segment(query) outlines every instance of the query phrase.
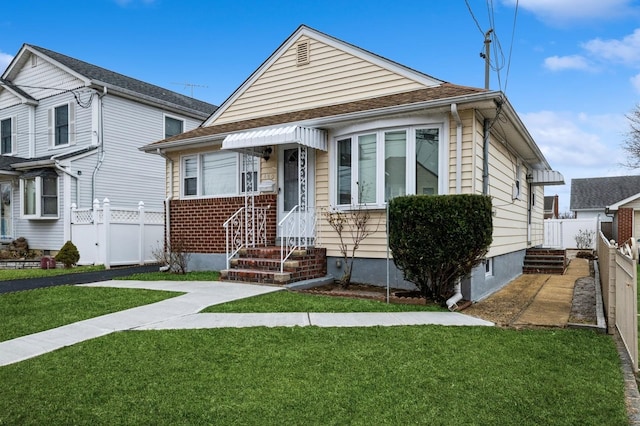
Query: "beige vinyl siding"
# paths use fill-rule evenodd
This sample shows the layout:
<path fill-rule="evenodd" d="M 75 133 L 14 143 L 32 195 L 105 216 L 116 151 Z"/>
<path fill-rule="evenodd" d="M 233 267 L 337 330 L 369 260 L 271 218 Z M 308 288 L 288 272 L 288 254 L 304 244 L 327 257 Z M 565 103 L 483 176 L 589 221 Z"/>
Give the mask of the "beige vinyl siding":
<path fill-rule="evenodd" d="M 470 194 L 474 193 L 474 161 L 473 116 L 473 110 L 459 111 L 459 113 L 462 123 L 462 151 L 461 162 L 462 166 L 461 185 L 461 194 Z M 449 194 L 456 194 L 456 183 L 458 166 L 457 161 L 457 124 L 453 116 L 450 116 L 449 141 Z"/>
<path fill-rule="evenodd" d="M 543 245 L 544 241 L 544 187 L 540 186 L 533 186 L 532 188 L 535 194 L 535 203 L 532 209 L 531 238 L 531 246 Z"/>
<path fill-rule="evenodd" d="M 527 248 L 527 237 L 528 229 L 527 220 L 528 186 L 526 182 L 526 169 L 524 165 L 520 167 L 521 199 L 512 199 L 513 187 L 516 179 L 517 159 L 502 143 L 495 142 L 495 138 L 491 138 L 489 153 L 489 194 L 492 198 L 493 208 L 495 214 L 493 224 L 493 242 L 487 257 L 500 255 Z"/>
<path fill-rule="evenodd" d="M 300 66 L 296 64 L 296 43 L 279 57 L 268 69 L 217 118 L 214 124 L 219 124 L 298 110 L 337 104 L 412 90 L 425 88 L 424 85 L 352 55 L 347 52 L 303 36 L 299 41 L 308 39 L 310 43 L 310 64 Z"/>

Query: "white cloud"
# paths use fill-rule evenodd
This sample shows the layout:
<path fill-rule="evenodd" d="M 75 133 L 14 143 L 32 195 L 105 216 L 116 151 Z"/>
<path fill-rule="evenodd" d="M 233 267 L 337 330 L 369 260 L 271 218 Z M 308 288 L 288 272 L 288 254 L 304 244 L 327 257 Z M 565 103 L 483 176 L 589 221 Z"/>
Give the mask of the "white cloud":
<path fill-rule="evenodd" d="M 626 36 L 621 40 L 612 39 L 610 40 L 604 40 L 597 38 L 584 43 L 582 47 L 590 53 L 595 56 L 606 60 L 618 62 L 631 65 L 640 63 L 640 29 L 636 29 L 632 34 Z"/>
<path fill-rule="evenodd" d="M 4 72 L 10 63 L 13 59 L 13 56 L 2 52 L 0 52 L 0 74 L 4 73 Z"/>
<path fill-rule="evenodd" d="M 560 169 L 564 166 L 569 168 L 604 167 L 617 167 L 619 160 L 614 153 L 619 150 L 620 141 L 625 130 L 626 122 L 624 116 L 594 116 L 582 113 L 562 113 L 551 111 L 542 111 L 534 113 L 523 114 L 522 118 L 544 155 L 554 168 Z"/>
<path fill-rule="evenodd" d="M 552 56 L 545 59 L 544 64 L 545 67 L 553 71 L 559 71 L 569 69 L 585 70 L 589 70 L 590 67 L 586 58 L 582 56 L 578 55 L 571 55 L 567 56 Z"/>
<path fill-rule="evenodd" d="M 632 5 L 635 0 L 523 0 L 503 0 L 504 4 L 511 6 L 519 5 L 519 7 L 532 13 L 541 20 L 554 25 L 563 24 L 576 21 L 595 20 L 610 19 L 630 14 L 633 9 Z"/>
<path fill-rule="evenodd" d="M 633 87 L 635 88 L 636 92 L 640 93 L 640 74 L 638 74 L 630 78 L 630 81 Z"/>

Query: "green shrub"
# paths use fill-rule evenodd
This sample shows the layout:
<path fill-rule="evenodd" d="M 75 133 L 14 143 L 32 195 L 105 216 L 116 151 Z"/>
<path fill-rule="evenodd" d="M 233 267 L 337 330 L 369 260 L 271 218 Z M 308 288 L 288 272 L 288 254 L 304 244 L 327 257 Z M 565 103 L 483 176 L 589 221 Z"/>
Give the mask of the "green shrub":
<path fill-rule="evenodd" d="M 65 268 L 70 268 L 74 265 L 79 261 L 80 257 L 77 247 L 70 241 L 67 241 L 63 246 L 55 257 L 56 261 L 64 264 Z"/>
<path fill-rule="evenodd" d="M 469 275 L 474 267 L 480 263 L 487 252 L 492 240 L 492 207 L 490 197 L 481 195 L 466 195 L 425 196 L 423 195 L 398 197 L 391 200 L 389 207 L 389 243 L 395 265 L 403 271 L 406 279 L 416 284 L 423 296 L 443 305 L 452 294 L 457 280 Z"/>

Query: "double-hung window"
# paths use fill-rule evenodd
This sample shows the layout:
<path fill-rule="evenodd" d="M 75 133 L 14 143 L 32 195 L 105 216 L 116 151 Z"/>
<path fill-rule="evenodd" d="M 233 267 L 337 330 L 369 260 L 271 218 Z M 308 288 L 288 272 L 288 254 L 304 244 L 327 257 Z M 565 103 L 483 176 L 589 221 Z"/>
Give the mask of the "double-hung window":
<path fill-rule="evenodd" d="M 183 120 L 168 116 L 165 116 L 165 126 L 164 137 L 167 138 L 174 136 L 178 134 L 183 133 L 184 129 L 184 122 Z"/>
<path fill-rule="evenodd" d="M 55 171 L 49 170 L 30 173 L 26 173 L 20 180 L 21 191 L 22 217 L 29 219 L 50 219 L 58 217 L 58 177 Z"/>
<path fill-rule="evenodd" d="M 182 195 L 186 197 L 209 197 L 237 195 L 241 193 L 257 191 L 257 182 L 259 174 L 259 158 L 246 156 L 230 151 L 217 151 L 182 157 Z"/>
<path fill-rule="evenodd" d="M 403 128 L 379 129 L 336 138 L 336 152 L 334 172 L 334 192 L 337 205 L 351 205 L 355 204 L 377 206 L 383 206 L 389 198 L 410 194 L 423 194 L 434 195 L 440 192 L 441 179 L 440 142 L 441 126 L 412 126 Z"/>
<path fill-rule="evenodd" d="M 16 117 L 10 117 L 5 119 L 0 120 L 0 154 L 4 155 L 9 154 L 13 154 L 14 152 L 16 141 L 16 130 L 17 124 Z"/>
<path fill-rule="evenodd" d="M 75 143 L 75 104 L 72 102 L 57 106 L 50 109 L 48 115 L 49 139 L 49 145 L 53 148 L 65 146 Z"/>

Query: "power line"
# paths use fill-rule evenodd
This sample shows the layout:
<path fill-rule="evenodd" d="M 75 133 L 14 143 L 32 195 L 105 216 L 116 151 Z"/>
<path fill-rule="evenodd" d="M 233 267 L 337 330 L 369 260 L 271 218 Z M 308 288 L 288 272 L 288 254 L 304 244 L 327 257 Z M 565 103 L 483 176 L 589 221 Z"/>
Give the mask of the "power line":
<path fill-rule="evenodd" d="M 470 14 L 474 21 L 480 33 L 484 35 L 485 32 L 483 30 L 475 16 L 475 15 L 470 5 L 468 0 L 465 0 L 466 5 Z"/>

